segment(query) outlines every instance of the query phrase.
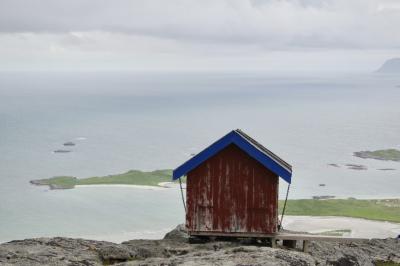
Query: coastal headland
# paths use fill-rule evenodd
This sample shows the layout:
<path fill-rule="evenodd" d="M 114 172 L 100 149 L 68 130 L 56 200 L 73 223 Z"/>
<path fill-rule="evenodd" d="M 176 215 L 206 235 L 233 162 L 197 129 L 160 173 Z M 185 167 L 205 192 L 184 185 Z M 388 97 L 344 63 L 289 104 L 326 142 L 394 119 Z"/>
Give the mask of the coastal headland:
<path fill-rule="evenodd" d="M 172 170 L 168 169 L 158 170 L 146 172 L 146 171 L 135 170 L 131 170 L 127 172 L 120 174 L 101 176 L 99 177 L 79 178 L 71 176 L 57 176 L 50 178 L 45 179 L 31 180 L 30 183 L 35 185 L 44 186 L 49 186 L 50 189 L 71 189 L 76 186 L 83 185 L 127 185 L 160 186 L 160 183 L 167 182 L 171 181 Z"/>
<path fill-rule="evenodd" d="M 353 198 L 341 199 L 329 198 L 325 199 L 324 197 L 312 199 L 298 199 L 288 200 L 285 215 L 325 216 L 337 216 L 361 218 L 373 220 L 396 222 L 400 223 L 400 199 L 357 199 Z M 171 178 L 172 170 L 166 169 L 147 172 L 136 170 L 132 170 L 122 174 L 110 175 L 99 177 L 79 178 L 68 176 L 60 176 L 47 179 L 31 180 L 32 185 L 47 186 L 51 189 L 71 189 L 77 186 L 90 186 L 99 185 L 103 186 L 110 185 L 124 185 L 138 188 L 142 187 L 146 188 L 165 189 L 171 188 Z M 282 211 L 284 200 L 279 202 L 280 211 Z"/>

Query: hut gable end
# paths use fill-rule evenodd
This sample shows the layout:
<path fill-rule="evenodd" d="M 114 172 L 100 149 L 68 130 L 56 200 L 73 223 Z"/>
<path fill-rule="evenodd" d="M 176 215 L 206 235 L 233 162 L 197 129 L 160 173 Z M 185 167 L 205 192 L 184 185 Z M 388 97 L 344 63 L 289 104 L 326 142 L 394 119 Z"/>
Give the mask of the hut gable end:
<path fill-rule="evenodd" d="M 234 144 L 268 169 L 285 180 L 286 182 L 291 183 L 292 169 L 291 165 L 289 164 L 243 132 L 238 129 L 232 131 L 196 155 L 173 171 L 173 180 L 177 179 L 189 172 L 226 147 L 231 144 Z"/>
<path fill-rule="evenodd" d="M 208 235 L 255 236 L 273 234 L 277 232 L 278 218 L 278 196 L 279 176 L 289 183 L 291 182 L 292 169 L 290 165 L 240 130 L 234 130 L 229 133 L 177 168 L 173 172 L 173 179 L 179 178 L 183 175 L 187 175 L 186 194 L 186 226 L 190 235 Z"/>

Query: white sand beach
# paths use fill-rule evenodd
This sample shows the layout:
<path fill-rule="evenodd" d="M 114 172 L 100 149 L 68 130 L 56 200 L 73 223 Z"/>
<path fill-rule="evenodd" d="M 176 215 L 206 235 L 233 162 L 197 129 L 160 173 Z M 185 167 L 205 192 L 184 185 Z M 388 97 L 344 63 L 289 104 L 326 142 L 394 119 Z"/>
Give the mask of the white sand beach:
<path fill-rule="evenodd" d="M 139 185 L 129 184 L 101 184 L 81 185 L 75 185 L 75 188 L 79 188 L 96 187 L 115 187 L 134 188 L 138 189 L 157 190 L 162 190 L 170 188 L 179 188 L 179 184 L 172 182 L 162 182 L 158 183 L 158 186 Z M 183 188 L 185 188 L 185 184 L 183 184 Z"/>
<path fill-rule="evenodd" d="M 161 182 L 157 184 L 160 186 L 166 188 L 179 188 L 179 183 L 171 182 Z M 182 185 L 183 188 L 186 188 L 186 184 L 184 182 Z"/>
<path fill-rule="evenodd" d="M 284 229 L 298 231 L 313 233 L 319 233 L 336 230 L 352 230 L 349 234 L 344 235 L 345 237 L 364 238 L 393 238 L 400 234 L 400 224 L 396 223 L 369 220 L 356 218 L 341 217 L 301 216 L 284 216 Z M 148 230 L 139 232 L 137 231 L 130 231 L 119 233 L 111 233 L 104 235 L 88 235 L 72 236 L 75 237 L 119 243 L 133 239 L 159 239 L 163 238 L 165 234 L 173 228 L 166 228 L 163 230 L 152 231 Z"/>
<path fill-rule="evenodd" d="M 104 187 L 102 188 L 111 187 L 132 188 L 138 189 L 155 190 L 163 190 L 167 188 L 168 187 L 158 186 L 139 185 L 127 184 L 94 184 L 92 185 L 76 185 L 75 187 L 76 189 L 83 188 Z"/>
<path fill-rule="evenodd" d="M 328 217 L 318 216 L 285 216 L 283 219 L 283 225 L 284 229 L 298 231 L 313 233 L 318 233 L 335 230 L 352 230 L 347 236 L 351 237 L 370 238 L 382 238 L 397 237 L 400 233 L 400 223 L 396 223 L 377 221 L 362 219 L 358 218 L 340 217 L 326 216 Z"/>

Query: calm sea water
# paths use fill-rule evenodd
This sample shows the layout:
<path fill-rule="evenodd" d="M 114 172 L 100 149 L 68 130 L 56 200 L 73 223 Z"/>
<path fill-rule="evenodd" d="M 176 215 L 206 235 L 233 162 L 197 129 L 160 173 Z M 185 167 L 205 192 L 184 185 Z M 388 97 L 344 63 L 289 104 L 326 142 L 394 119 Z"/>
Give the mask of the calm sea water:
<path fill-rule="evenodd" d="M 340 197 L 372 198 L 381 197 L 400 197 L 400 163 L 360 159 L 352 156 L 353 151 L 393 148 L 400 148 L 400 77 L 358 73 L 346 74 L 200 73 L 130 73 L 115 72 L 93 73 L 10 73 L 2 72 L 0 79 L 0 241 L 42 236 L 78 236 L 115 241 L 136 238 L 157 238 L 185 219 L 179 192 L 176 188 L 160 191 L 115 187 L 95 187 L 51 192 L 47 188 L 30 186 L 29 180 L 60 175 L 72 175 L 80 177 L 118 173 L 133 169 L 149 170 L 175 167 L 232 129 L 240 128 L 293 165 L 294 175 L 289 198 L 309 198 L 315 195 L 332 195 Z M 72 141 L 78 143 L 69 154 L 56 154 L 51 151 L 63 148 L 62 143 Z M 350 163 L 367 165 L 368 170 L 360 171 L 347 169 L 344 165 Z M 282 181 L 280 186 L 282 198 L 287 185 Z M 339 164 L 339 168 L 328 166 L 329 162 Z M 395 168 L 395 171 L 382 171 L 381 168 Z"/>

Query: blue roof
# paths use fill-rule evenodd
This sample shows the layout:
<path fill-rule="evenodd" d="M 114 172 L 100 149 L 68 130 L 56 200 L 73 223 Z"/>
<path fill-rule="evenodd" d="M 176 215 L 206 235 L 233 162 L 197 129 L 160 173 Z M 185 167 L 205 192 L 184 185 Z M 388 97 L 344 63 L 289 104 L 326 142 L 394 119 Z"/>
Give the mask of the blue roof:
<path fill-rule="evenodd" d="M 242 131 L 238 129 L 232 131 L 205 149 L 177 168 L 173 172 L 173 180 L 175 180 L 186 174 L 229 145 L 234 144 L 268 169 L 285 180 L 286 182 L 291 183 L 292 169 L 291 165 L 290 165 L 256 141 Z"/>

